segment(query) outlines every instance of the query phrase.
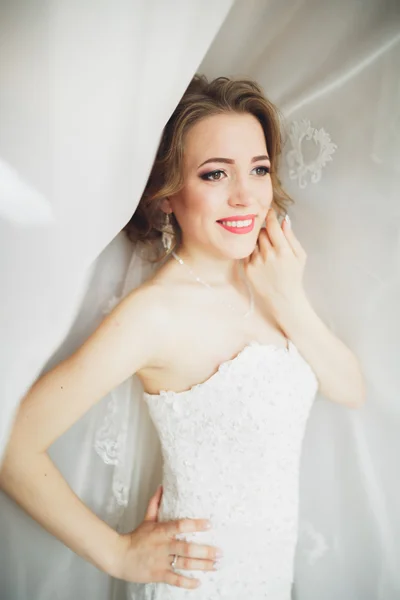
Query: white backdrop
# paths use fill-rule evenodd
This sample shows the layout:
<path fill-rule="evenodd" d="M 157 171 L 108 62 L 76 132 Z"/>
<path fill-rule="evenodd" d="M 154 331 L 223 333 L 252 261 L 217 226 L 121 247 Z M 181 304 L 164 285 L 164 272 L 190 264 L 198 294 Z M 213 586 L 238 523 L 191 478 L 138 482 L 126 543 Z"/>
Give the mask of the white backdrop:
<path fill-rule="evenodd" d="M 300 531 L 296 565 L 295 600 L 394 600 L 400 596 L 400 523 L 397 474 L 399 415 L 400 241 L 400 4 L 394 0 L 301 1 L 255 0 L 237 1 L 228 15 L 230 3 L 170 2 L 127 2 L 61 3 L 29 9 L 22 3 L 7 5 L 0 32 L 7 52 L 0 52 L 0 155 L 38 195 L 17 195 L 26 202 L 21 212 L 9 200 L 16 182 L 0 178 L 2 304 L 1 309 L 1 444 L 5 443 L 13 410 L 24 391 L 67 332 L 79 305 L 79 315 L 48 367 L 73 350 L 99 322 L 108 306 L 147 276 L 149 269 L 120 233 L 91 265 L 133 212 L 147 176 L 162 127 L 194 72 L 256 78 L 284 113 L 287 137 L 282 160 L 281 177 L 296 203 L 290 211 L 294 229 L 309 254 L 305 287 L 319 314 L 362 360 L 368 383 L 367 405 L 360 411 L 345 409 L 320 398 L 313 410 L 306 435 L 302 466 Z M 78 494 L 101 516 L 120 529 L 131 529 L 141 520 L 147 500 L 159 481 L 160 449 L 140 395 L 140 384 L 134 377 L 97 405 L 50 449 L 52 456 Z M 0 495 L 0 587 L 2 600 L 96 597 L 100 600 L 125 599 L 125 586 L 109 580 L 45 533 L 6 498 Z M 22 36 L 31 44 L 29 57 L 17 42 Z"/>

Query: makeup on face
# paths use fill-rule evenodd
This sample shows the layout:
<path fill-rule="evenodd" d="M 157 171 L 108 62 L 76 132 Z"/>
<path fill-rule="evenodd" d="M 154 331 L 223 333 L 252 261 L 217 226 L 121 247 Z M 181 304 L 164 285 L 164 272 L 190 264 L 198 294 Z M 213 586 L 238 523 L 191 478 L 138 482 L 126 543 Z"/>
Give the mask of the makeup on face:
<path fill-rule="evenodd" d="M 235 160 L 228 158 L 217 157 L 213 157 L 215 158 L 210 158 L 200 164 L 198 168 L 199 168 L 208 163 L 214 163 L 216 162 L 228 164 L 235 164 Z M 265 154 L 266 155 L 261 155 L 255 156 L 251 159 L 251 163 L 253 163 L 265 160 L 269 162 L 270 161 L 269 156 Z"/>
<path fill-rule="evenodd" d="M 225 230 L 236 235 L 241 235 L 251 233 L 255 226 L 255 220 L 258 215 L 256 214 L 237 214 L 235 215 L 227 215 L 227 216 L 217 220 L 217 223 Z M 199 172 L 199 177 L 205 181 L 217 183 L 226 177 L 226 173 L 221 169 L 217 169 L 213 171 L 204 173 Z M 235 165 L 235 161 L 231 158 L 213 157 L 204 161 L 198 168 L 202 167 L 208 163 L 223 163 Z M 259 165 L 252 168 L 252 170 L 258 170 L 262 171 L 262 175 L 256 174 L 261 178 L 268 176 L 270 169 L 270 164 L 267 165 Z M 267 161 L 270 163 L 268 154 L 253 156 L 250 162 L 254 164 L 260 161 Z M 218 179 L 213 178 L 214 175 L 219 175 Z"/>
<path fill-rule="evenodd" d="M 182 229 L 187 235 L 188 244 L 196 241 L 202 245 L 214 246 L 227 255 L 247 252 L 247 247 L 252 245 L 259 230 L 262 219 L 271 203 L 273 194 L 271 179 L 271 163 L 266 146 L 264 133 L 260 123 L 251 115 L 214 115 L 197 123 L 187 134 L 185 149 L 185 184 L 182 189 L 177 208 L 177 215 L 182 217 Z"/>
<path fill-rule="evenodd" d="M 255 221 L 256 215 L 251 213 L 250 215 L 236 216 L 229 217 L 226 219 L 216 221 L 226 230 L 232 233 L 237 234 L 243 234 L 250 233 L 254 228 Z"/>

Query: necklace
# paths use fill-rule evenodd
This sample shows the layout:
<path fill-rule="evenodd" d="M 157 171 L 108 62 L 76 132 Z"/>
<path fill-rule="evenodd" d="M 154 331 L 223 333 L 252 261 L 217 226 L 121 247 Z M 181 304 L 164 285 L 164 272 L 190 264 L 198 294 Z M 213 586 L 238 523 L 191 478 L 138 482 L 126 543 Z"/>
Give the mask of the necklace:
<path fill-rule="evenodd" d="M 196 281 L 211 290 L 215 292 L 215 288 L 211 285 L 204 281 L 194 273 L 192 269 L 174 252 L 171 252 L 172 255 L 178 263 L 185 266 Z M 243 318 L 246 318 L 253 313 L 254 309 L 254 299 L 251 288 L 249 284 L 245 278 L 244 281 L 249 295 L 250 305 L 249 309 L 243 316 Z M 225 305 L 238 314 L 238 310 L 234 306 L 227 302 L 223 302 Z"/>

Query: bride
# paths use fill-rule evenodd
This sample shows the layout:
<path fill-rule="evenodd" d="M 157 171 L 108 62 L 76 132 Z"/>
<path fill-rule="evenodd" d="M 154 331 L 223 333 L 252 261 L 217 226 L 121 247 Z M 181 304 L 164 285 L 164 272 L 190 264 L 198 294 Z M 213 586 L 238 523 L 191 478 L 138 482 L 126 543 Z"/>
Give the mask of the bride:
<path fill-rule="evenodd" d="M 307 255 L 291 228 L 288 215 L 279 223 L 290 201 L 280 185 L 277 173 L 281 144 L 278 112 L 255 82 L 220 78 L 210 82 L 196 75 L 167 124 L 142 199 L 126 229 L 132 240 L 144 242 L 155 255 L 162 239 L 163 265 L 143 284 L 128 295 L 74 354 L 37 380 L 21 404 L 0 472 L 1 487 L 46 529 L 82 557 L 110 575 L 137 584 L 135 594 L 147 599 L 208 598 L 289 600 L 293 578 L 293 562 L 297 536 L 298 485 L 300 455 L 305 426 L 317 389 L 328 399 L 355 409 L 365 401 L 364 379 L 357 358 L 323 323 L 309 303 L 302 282 Z M 46 449 L 94 404 L 135 372 L 143 384 L 145 401 L 160 438 L 163 455 L 163 481 L 149 503 L 144 521 L 131 534 L 118 534 L 94 514 L 76 496 L 50 460 Z"/>

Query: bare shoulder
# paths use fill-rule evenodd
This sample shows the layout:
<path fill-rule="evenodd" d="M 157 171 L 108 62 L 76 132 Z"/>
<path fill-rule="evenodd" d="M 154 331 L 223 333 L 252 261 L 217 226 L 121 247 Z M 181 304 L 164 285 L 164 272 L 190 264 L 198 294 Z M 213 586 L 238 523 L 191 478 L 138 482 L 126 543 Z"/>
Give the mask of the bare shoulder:
<path fill-rule="evenodd" d="M 120 303 L 117 307 L 116 315 L 120 315 L 122 318 L 127 320 L 127 324 L 131 323 L 137 326 L 137 321 L 144 323 L 148 326 L 161 320 L 168 314 L 168 305 L 170 304 L 165 302 L 165 291 L 162 286 L 156 281 L 148 281 L 129 293 Z"/>
<path fill-rule="evenodd" d="M 153 315 L 161 319 L 178 315 L 179 298 L 188 286 L 186 278 L 182 278 L 181 269 L 176 265 L 175 261 L 170 260 L 159 269 L 142 285 L 132 292 L 132 300 L 136 303 L 143 303 L 143 309 L 147 305 L 149 315 Z"/>
<path fill-rule="evenodd" d="M 161 357 L 165 355 L 165 350 L 170 343 L 174 320 L 174 293 L 172 288 L 165 286 L 156 279 L 152 279 L 131 292 L 116 308 L 109 316 L 124 329 L 125 329 L 133 344 L 141 342 L 143 360 L 140 367 L 157 366 L 162 362 Z"/>
<path fill-rule="evenodd" d="M 198 319 L 194 319 L 196 302 L 199 291 L 197 284 L 193 285 L 183 276 L 180 266 L 174 261 L 169 261 L 160 268 L 145 282 L 133 291 L 121 302 L 115 315 L 115 319 L 123 319 L 129 336 L 134 340 L 140 340 L 142 347 L 140 351 L 142 360 L 138 370 L 151 372 L 155 369 L 166 368 L 179 357 L 179 348 L 187 342 L 188 337 Z"/>

